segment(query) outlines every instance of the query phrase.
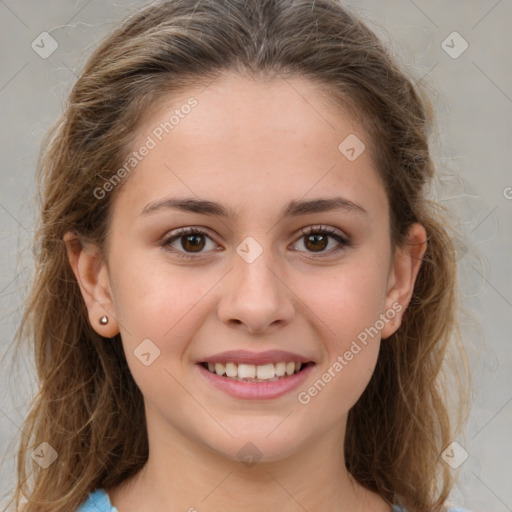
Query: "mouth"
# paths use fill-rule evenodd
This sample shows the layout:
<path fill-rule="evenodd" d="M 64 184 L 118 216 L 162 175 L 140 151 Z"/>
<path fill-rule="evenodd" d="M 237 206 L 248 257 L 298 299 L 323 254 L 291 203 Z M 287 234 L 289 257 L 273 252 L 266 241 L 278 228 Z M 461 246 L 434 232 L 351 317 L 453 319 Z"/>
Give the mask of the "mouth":
<path fill-rule="evenodd" d="M 252 383 L 266 383 L 284 380 L 304 371 L 315 364 L 313 361 L 306 362 L 282 361 L 275 363 L 268 363 L 259 365 L 242 363 L 236 363 L 232 361 L 222 362 L 210 362 L 205 361 L 197 363 L 210 373 L 228 380 Z"/>
<path fill-rule="evenodd" d="M 238 399 L 259 400 L 275 399 L 289 394 L 295 389 L 304 384 L 317 364 L 308 356 L 293 352 L 277 349 L 256 352 L 240 349 L 236 349 L 206 356 L 196 361 L 195 365 L 206 384 L 213 387 L 230 396 Z"/>

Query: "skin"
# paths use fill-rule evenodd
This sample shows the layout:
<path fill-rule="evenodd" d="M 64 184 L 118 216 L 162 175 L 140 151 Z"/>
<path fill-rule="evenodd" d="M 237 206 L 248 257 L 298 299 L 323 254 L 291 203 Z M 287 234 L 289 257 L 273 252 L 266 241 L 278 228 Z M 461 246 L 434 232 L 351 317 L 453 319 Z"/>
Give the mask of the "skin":
<path fill-rule="evenodd" d="M 367 386 L 377 360 L 379 346 L 400 326 L 400 317 L 409 303 L 426 244 L 426 232 L 419 223 L 410 227 L 408 244 L 393 255 L 389 232 L 389 204 L 367 150 L 350 162 L 337 147 L 352 132 L 369 147 L 369 139 L 348 113 L 327 103 L 314 83 L 298 78 L 264 82 L 226 73 L 206 88 L 193 89 L 169 99 L 141 128 L 134 149 L 141 146 L 151 130 L 194 95 L 199 104 L 141 161 L 124 183 L 114 203 L 107 255 L 103 260 L 94 246 L 75 247 L 66 235 L 69 260 L 81 288 L 93 329 L 108 338 L 120 332 L 129 368 L 144 397 L 150 448 L 148 464 L 128 482 L 106 490 L 119 512 L 274 510 L 277 505 L 282 512 L 325 511 L 391 511 L 391 505 L 353 480 L 345 468 L 343 450 L 347 414 Z M 199 378 L 195 362 L 209 355 L 236 348 L 257 351 L 281 349 L 300 353 L 317 363 L 305 384 L 283 396 L 272 400 L 252 401 L 230 397 Z M 395 304 L 403 309 L 305 406 L 297 401 L 298 391 L 309 389 L 362 332 Z M 230 219 L 163 208 L 147 215 L 139 215 L 147 204 L 169 197 L 205 198 L 238 209 L 238 218 Z M 332 210 L 279 220 L 278 214 L 288 201 L 332 197 L 340 195 L 362 206 L 368 214 Z M 166 236 L 185 226 L 201 227 L 210 234 L 199 238 L 199 255 L 183 237 L 172 242 L 173 249 L 192 256 L 190 260 L 179 258 L 160 243 Z M 305 226 L 332 228 L 352 242 L 336 254 L 331 251 L 340 244 L 332 237 L 323 249 L 298 231 Z M 161 353 L 148 367 L 141 363 L 132 351 L 148 337 Z M 237 254 L 235 249 L 250 235 L 264 251 L 250 264 Z M 261 451 L 261 459 L 251 468 L 241 462 L 236 453 L 249 441 Z M 99 325 L 100 316 L 109 316 L 108 325 Z"/>

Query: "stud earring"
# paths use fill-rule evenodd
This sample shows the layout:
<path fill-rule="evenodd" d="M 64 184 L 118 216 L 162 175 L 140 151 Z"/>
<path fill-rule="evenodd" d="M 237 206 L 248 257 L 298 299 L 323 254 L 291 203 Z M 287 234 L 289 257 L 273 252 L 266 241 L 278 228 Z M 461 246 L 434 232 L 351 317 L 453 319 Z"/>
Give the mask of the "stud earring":
<path fill-rule="evenodd" d="M 107 316 L 103 316 L 99 319 L 99 323 L 102 325 L 106 325 L 108 322 L 108 318 Z"/>

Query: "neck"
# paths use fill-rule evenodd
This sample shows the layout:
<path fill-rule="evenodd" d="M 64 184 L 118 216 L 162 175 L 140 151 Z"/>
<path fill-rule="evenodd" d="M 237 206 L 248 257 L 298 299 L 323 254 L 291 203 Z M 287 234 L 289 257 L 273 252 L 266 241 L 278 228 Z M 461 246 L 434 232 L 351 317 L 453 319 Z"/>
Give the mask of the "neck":
<path fill-rule="evenodd" d="M 277 509 L 281 512 L 303 512 L 307 510 L 321 510 L 327 512 L 390 512 L 392 507 L 379 496 L 358 484 L 347 471 L 344 462 L 343 441 L 344 433 L 334 429 L 327 431 L 321 439 L 307 440 L 288 454 L 276 460 L 271 460 L 241 439 L 236 451 L 245 446 L 241 456 L 228 457 L 212 450 L 175 430 L 170 433 L 168 427 L 163 423 L 147 424 L 150 442 L 148 460 L 142 470 L 129 480 L 107 491 L 113 506 L 120 512 L 137 512 L 141 510 L 156 512 L 182 511 L 193 512 L 215 512 L 221 510 L 227 512 L 257 512 Z"/>

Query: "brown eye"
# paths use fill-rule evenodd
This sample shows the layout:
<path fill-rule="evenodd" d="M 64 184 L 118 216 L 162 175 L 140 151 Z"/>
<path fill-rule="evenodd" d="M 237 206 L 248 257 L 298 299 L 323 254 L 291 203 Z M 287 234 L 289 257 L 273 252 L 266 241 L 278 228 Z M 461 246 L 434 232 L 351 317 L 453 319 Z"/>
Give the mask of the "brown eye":
<path fill-rule="evenodd" d="M 318 253 L 318 257 L 329 256 L 342 250 L 346 247 L 350 245 L 348 240 L 333 229 L 325 227 L 310 227 L 301 230 L 304 247 L 308 250 L 305 252 Z M 329 239 L 333 239 L 338 243 L 332 250 L 325 250 L 329 245 Z"/>
<path fill-rule="evenodd" d="M 310 234 L 305 236 L 305 246 L 310 250 L 315 251 L 313 252 L 320 251 L 324 251 L 328 244 L 329 235 L 316 233 Z"/>
<path fill-rule="evenodd" d="M 182 228 L 162 241 L 162 246 L 179 257 L 186 258 L 192 258 L 194 253 L 200 255 L 208 251 L 203 251 L 206 245 L 206 239 L 212 239 L 206 232 L 196 228 Z M 179 247 L 173 246 L 177 241 L 180 241 Z"/>
<path fill-rule="evenodd" d="M 200 238 L 204 236 L 201 234 L 190 234 L 181 237 L 181 247 L 187 251 L 199 252 L 205 245 L 204 241 Z"/>
<path fill-rule="evenodd" d="M 301 230 L 304 246 L 307 251 L 299 251 L 313 254 L 317 257 L 330 256 L 344 249 L 350 245 L 349 241 L 333 229 L 324 227 L 311 227 Z M 167 237 L 163 240 L 162 245 L 170 252 L 181 258 L 185 258 L 192 259 L 194 254 L 201 255 L 209 251 L 204 250 L 207 244 L 207 238 L 214 242 L 209 235 L 204 231 L 197 228 L 181 228 L 176 232 Z M 331 249 L 327 250 L 331 239 L 339 243 Z M 173 245 L 179 240 L 179 247 Z"/>

